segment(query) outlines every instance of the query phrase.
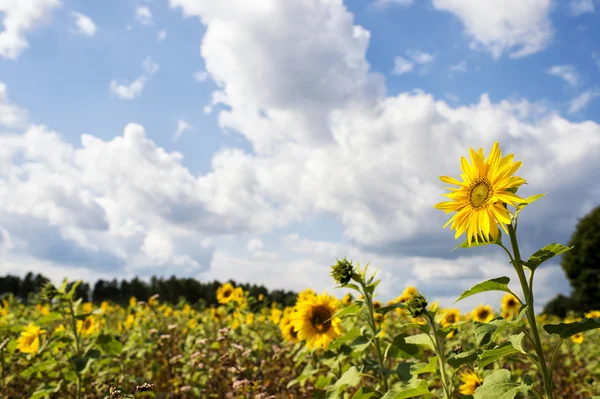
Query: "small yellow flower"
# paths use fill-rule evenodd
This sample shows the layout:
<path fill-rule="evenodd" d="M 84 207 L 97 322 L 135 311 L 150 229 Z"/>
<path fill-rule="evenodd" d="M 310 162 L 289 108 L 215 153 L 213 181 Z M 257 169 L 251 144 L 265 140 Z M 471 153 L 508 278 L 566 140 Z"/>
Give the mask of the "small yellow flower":
<path fill-rule="evenodd" d="M 275 324 L 279 324 L 280 321 L 283 313 L 280 309 L 274 308 L 275 309 L 271 309 L 271 311 L 270 320 Z"/>
<path fill-rule="evenodd" d="M 593 310 L 585 314 L 585 317 L 592 319 L 600 318 L 600 310 Z"/>
<path fill-rule="evenodd" d="M 132 314 L 128 314 L 125 323 L 125 327 L 126 329 L 130 329 L 134 326 L 135 322 L 135 316 Z"/>
<path fill-rule="evenodd" d="M 64 332 L 65 330 L 65 328 L 63 324 L 59 324 L 54 330 L 54 333 Z"/>
<path fill-rule="evenodd" d="M 113 310 L 109 303 L 107 301 L 103 301 L 101 304 L 100 309 L 101 309 L 103 313 L 111 312 Z"/>
<path fill-rule="evenodd" d="M 258 297 L 258 301 L 261 302 L 264 300 L 264 294 L 260 293 L 259 293 Z"/>
<path fill-rule="evenodd" d="M 346 306 L 351 304 L 353 300 L 352 295 L 348 293 L 341 299 L 342 304 Z"/>
<path fill-rule="evenodd" d="M 254 321 L 255 316 L 254 313 L 248 313 L 246 316 L 246 324 L 248 325 L 252 325 Z"/>
<path fill-rule="evenodd" d="M 87 302 L 82 304 L 82 312 L 85 313 L 91 313 L 93 310 L 93 305 L 91 302 Z"/>
<path fill-rule="evenodd" d="M 512 175 L 521 167 L 521 162 L 513 162 L 513 154 L 503 157 L 498 142 L 495 142 L 490 153 L 485 160 L 482 147 L 477 152 L 470 148 L 471 164 L 465 157 L 461 157 L 462 182 L 446 175 L 439 178 L 442 182 L 457 186 L 459 188 L 449 188 L 451 192 L 443 195 L 452 200 L 436 204 L 434 208 L 442 210 L 446 213 L 456 212 L 454 216 L 445 224 L 444 228 L 451 224 L 451 229 L 456 230 L 455 239 L 465 233 L 470 246 L 473 240 L 477 243 L 480 241 L 487 242 L 491 239 L 496 240 L 499 235 L 498 223 L 508 235 L 505 225 L 511 224 L 510 214 L 505 205 L 510 205 L 515 207 L 524 200 L 510 191 L 526 183 L 522 178 Z"/>
<path fill-rule="evenodd" d="M 43 305 L 39 304 L 37 304 L 36 307 L 36 311 L 42 315 L 48 315 L 50 312 L 50 308 L 48 304 Z"/>
<path fill-rule="evenodd" d="M 164 308 L 163 313 L 165 317 L 169 317 L 173 313 L 173 309 L 170 307 L 168 306 Z"/>
<path fill-rule="evenodd" d="M 17 339 L 17 343 L 16 347 L 20 352 L 33 354 L 38 352 L 40 344 L 40 335 L 46 332 L 45 330 L 41 330 L 41 328 L 33 323 L 30 323 L 21 333 L 19 338 Z"/>
<path fill-rule="evenodd" d="M 571 337 L 572 342 L 579 345 L 580 344 L 583 342 L 584 338 L 583 333 L 578 333 L 572 336 Z"/>
<path fill-rule="evenodd" d="M 227 304 L 233 300 L 234 298 L 234 288 L 231 283 L 227 283 L 223 285 L 217 290 L 216 296 L 218 303 L 223 304 Z"/>
<path fill-rule="evenodd" d="M 96 319 L 92 316 L 90 315 L 85 318 L 85 320 L 77 320 L 76 326 L 77 328 L 78 333 L 84 336 L 93 334 L 97 326 L 97 324 Z"/>
<path fill-rule="evenodd" d="M 150 307 L 153 307 L 158 305 L 158 299 L 159 295 L 157 294 L 156 294 L 152 296 L 148 299 L 148 302 L 147 302 Z"/>
<path fill-rule="evenodd" d="M 478 387 L 482 385 L 483 381 L 475 372 L 471 371 L 461 373 L 460 380 L 464 383 L 459 386 L 459 390 L 460 394 L 465 395 L 473 395 Z"/>
<path fill-rule="evenodd" d="M 135 307 L 137 304 L 137 298 L 135 296 L 131 296 L 133 297 L 130 297 L 129 302 L 129 306 L 131 307 Z"/>
<path fill-rule="evenodd" d="M 185 304 L 183 308 L 182 313 L 183 315 L 187 315 L 190 314 L 191 310 L 191 306 L 189 304 Z"/>
<path fill-rule="evenodd" d="M 190 319 L 188 322 L 188 328 L 191 330 L 195 329 L 197 327 L 198 323 L 196 319 Z"/>
<path fill-rule="evenodd" d="M 480 305 L 480 306 L 474 309 L 471 314 L 474 321 L 477 321 L 482 323 L 486 323 L 490 321 L 494 318 L 494 312 L 491 306 L 489 305 Z"/>

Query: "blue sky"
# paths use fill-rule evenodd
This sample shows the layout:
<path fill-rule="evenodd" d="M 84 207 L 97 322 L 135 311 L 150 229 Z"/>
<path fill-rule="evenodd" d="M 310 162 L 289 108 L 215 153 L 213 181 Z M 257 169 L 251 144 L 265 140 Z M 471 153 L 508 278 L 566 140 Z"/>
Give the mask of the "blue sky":
<path fill-rule="evenodd" d="M 4 203 L 0 208 L 0 272 L 9 273 L 42 272 L 57 280 L 65 276 L 88 279 L 176 274 L 208 279 L 235 279 L 265 284 L 271 288 L 332 288 L 327 266 L 343 255 L 381 267 L 383 299 L 391 299 L 411 283 L 446 305 L 477 279 L 512 275 L 501 254 L 489 248 L 453 253 L 453 233 L 440 229 L 446 216 L 432 208 L 443 189 L 436 176 L 458 174 L 459 160 L 471 146 L 489 151 L 494 140 L 525 163 L 520 173 L 528 182 L 526 195 L 547 191 L 549 196 L 522 216 L 523 247 L 530 252 L 550 242 L 567 242 L 577 220 L 597 204 L 600 186 L 592 171 L 600 166 L 600 23 L 600 1 L 586 0 L 485 3 L 474 0 L 303 0 L 275 1 L 147 0 L 129 1 L 39 0 L 0 6 L 0 83 L 0 190 Z M 570 289 L 556 261 L 539 273 L 541 302 Z M 465 303 L 464 307 L 498 299 L 493 294 Z"/>

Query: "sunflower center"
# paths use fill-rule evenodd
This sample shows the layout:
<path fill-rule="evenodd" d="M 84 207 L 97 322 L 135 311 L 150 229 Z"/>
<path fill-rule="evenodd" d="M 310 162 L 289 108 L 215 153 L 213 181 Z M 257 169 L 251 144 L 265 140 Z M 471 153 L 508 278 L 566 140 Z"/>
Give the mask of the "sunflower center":
<path fill-rule="evenodd" d="M 446 321 L 449 323 L 455 323 L 456 319 L 455 320 L 455 315 L 451 314 L 447 316 Z"/>
<path fill-rule="evenodd" d="M 475 181 L 471 185 L 469 195 L 471 204 L 473 208 L 478 208 L 485 204 L 490 197 L 491 191 L 491 185 L 489 181 L 486 177 L 475 179 Z"/>
<path fill-rule="evenodd" d="M 297 338 L 297 332 L 294 328 L 293 326 L 290 326 L 289 332 L 291 336 L 295 339 Z"/>
<path fill-rule="evenodd" d="M 31 347 L 36 338 L 36 335 L 32 334 L 25 337 L 24 341 L 24 345 L 28 347 Z"/>
<path fill-rule="evenodd" d="M 514 299 L 510 299 L 507 303 L 507 306 L 510 308 L 512 308 L 516 306 L 516 301 Z"/>
<path fill-rule="evenodd" d="M 482 310 L 478 312 L 478 317 L 481 319 L 485 319 L 487 318 L 489 314 L 487 310 Z"/>
<path fill-rule="evenodd" d="M 319 333 L 326 333 L 331 326 L 331 315 L 328 309 L 322 306 L 319 306 L 313 309 L 311 317 L 310 322 L 314 329 Z"/>
<path fill-rule="evenodd" d="M 231 297 L 232 291 L 228 289 L 224 291 L 223 296 L 226 298 L 228 298 L 230 295 Z"/>

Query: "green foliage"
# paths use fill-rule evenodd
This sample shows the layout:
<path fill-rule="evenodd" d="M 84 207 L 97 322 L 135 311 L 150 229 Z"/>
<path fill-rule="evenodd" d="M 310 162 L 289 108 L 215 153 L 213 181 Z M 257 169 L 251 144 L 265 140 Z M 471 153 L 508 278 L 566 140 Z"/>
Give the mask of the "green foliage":
<path fill-rule="evenodd" d="M 455 303 L 470 296 L 480 293 L 490 291 L 501 291 L 509 293 L 514 294 L 508 287 L 510 280 L 508 277 L 501 277 L 489 280 L 477 284 L 470 289 L 462 293 L 460 297 L 455 301 Z"/>
<path fill-rule="evenodd" d="M 550 334 L 554 334 L 559 335 L 563 339 L 568 338 L 576 334 L 587 331 L 600 328 L 600 319 L 589 319 L 587 318 L 580 321 L 571 323 L 549 324 L 543 326 L 544 330 Z"/>
<path fill-rule="evenodd" d="M 505 369 L 501 369 L 495 371 L 484 379 L 484 383 L 475 392 L 474 399 L 512 399 L 520 392 L 524 392 L 529 391 L 532 387 L 532 385 L 525 382 L 517 383 L 512 381 L 510 371 Z"/>

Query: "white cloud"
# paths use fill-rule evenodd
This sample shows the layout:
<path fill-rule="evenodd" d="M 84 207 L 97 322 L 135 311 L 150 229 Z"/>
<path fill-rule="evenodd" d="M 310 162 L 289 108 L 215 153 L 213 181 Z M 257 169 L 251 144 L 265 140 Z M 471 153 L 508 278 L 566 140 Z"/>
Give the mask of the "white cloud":
<path fill-rule="evenodd" d="M 149 25 L 153 23 L 153 18 L 151 10 L 146 6 L 138 6 L 135 11 L 135 17 L 137 21 L 141 24 L 145 25 Z"/>
<path fill-rule="evenodd" d="M 389 6 L 395 5 L 402 6 L 409 6 L 413 4 L 415 0 L 375 0 L 371 5 L 372 7 L 379 8 L 383 8 Z"/>
<path fill-rule="evenodd" d="M 166 38 L 167 34 L 166 30 L 160 30 L 157 35 L 157 40 L 160 41 L 164 41 Z"/>
<path fill-rule="evenodd" d="M 578 73 L 573 65 L 556 65 L 546 69 L 545 72 L 550 75 L 559 77 L 572 86 L 579 86 L 581 83 Z"/>
<path fill-rule="evenodd" d="M 456 95 L 452 93 L 448 93 L 448 92 L 444 94 L 444 97 L 450 101 L 451 102 L 455 103 L 459 102 L 460 98 Z"/>
<path fill-rule="evenodd" d="M 450 66 L 449 69 L 450 71 L 455 72 L 466 72 L 467 70 L 467 62 L 463 60 L 464 61 L 461 61 L 456 64 Z"/>
<path fill-rule="evenodd" d="M 0 82 L 0 127 L 15 128 L 23 128 L 27 123 L 28 116 L 27 115 L 27 111 L 9 102 L 7 88 L 4 83 Z"/>
<path fill-rule="evenodd" d="M 148 57 L 142 62 L 143 73 L 132 82 L 130 83 L 125 82 L 123 83 L 118 83 L 115 79 L 111 80 L 110 85 L 111 91 L 121 99 L 125 99 L 129 100 L 134 99 L 140 96 L 145 86 L 153 74 L 159 69 L 159 65 Z"/>
<path fill-rule="evenodd" d="M 519 58 L 541 51 L 549 45 L 553 33 L 549 16 L 551 5 L 551 0 L 506 0 L 499 2 L 494 2 L 475 0 L 433 0 L 433 4 L 437 9 L 451 12 L 459 18 L 465 27 L 466 33 L 472 38 L 471 47 L 475 49 L 481 47 L 490 52 L 496 60 L 505 52 L 508 52 L 511 58 Z"/>
<path fill-rule="evenodd" d="M 394 68 L 392 72 L 393 74 L 400 75 L 407 73 L 412 71 L 414 67 L 414 64 L 408 60 L 402 57 L 398 56 L 394 58 Z"/>
<path fill-rule="evenodd" d="M 3 14 L 3 22 L 4 30 L 0 32 L 0 56 L 10 59 L 17 59 L 21 52 L 29 46 L 25 36 L 29 32 L 34 30 L 42 26 L 48 22 L 53 11 L 61 6 L 60 0 L 40 0 L 18 1 L 5 0 L 0 2 L 0 14 Z"/>
<path fill-rule="evenodd" d="M 434 61 L 435 57 L 436 56 L 429 53 L 418 50 L 409 50 L 405 52 L 413 61 L 419 64 L 428 64 Z"/>
<path fill-rule="evenodd" d="M 91 18 L 85 15 L 78 12 L 73 11 L 70 15 L 74 18 L 78 33 L 83 35 L 92 36 L 96 33 L 97 28 Z"/>
<path fill-rule="evenodd" d="M 584 109 L 591 101 L 600 96 L 600 90 L 589 90 L 582 93 L 576 97 L 572 99 L 569 105 L 568 111 L 570 114 L 574 114 Z"/>
<path fill-rule="evenodd" d="M 173 138 L 174 141 L 178 139 L 183 133 L 186 129 L 187 130 L 191 128 L 191 126 L 187 121 L 183 120 L 178 120 L 177 123 L 177 130 Z"/>
<path fill-rule="evenodd" d="M 595 9 L 594 0 L 570 0 L 569 5 L 571 13 L 576 16 L 587 13 L 594 13 Z"/>
<path fill-rule="evenodd" d="M 203 70 L 199 70 L 201 71 L 197 71 L 193 76 L 195 80 L 199 82 L 203 82 L 207 80 L 209 76 L 207 72 Z"/>

